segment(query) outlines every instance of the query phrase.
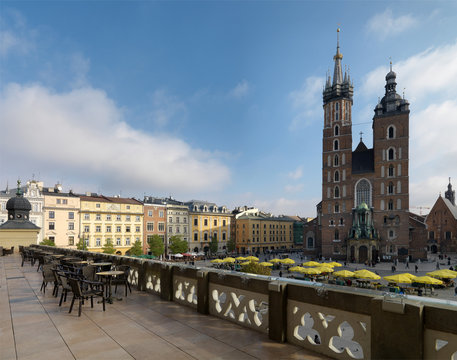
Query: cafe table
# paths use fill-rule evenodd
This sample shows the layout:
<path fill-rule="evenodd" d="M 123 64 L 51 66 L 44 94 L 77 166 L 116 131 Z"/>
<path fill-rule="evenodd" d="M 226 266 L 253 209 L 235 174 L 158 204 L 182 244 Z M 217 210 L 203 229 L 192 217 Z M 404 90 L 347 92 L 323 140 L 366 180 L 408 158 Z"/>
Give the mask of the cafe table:
<path fill-rule="evenodd" d="M 120 275 L 124 274 L 124 271 L 114 270 L 110 270 L 112 271 L 107 271 L 97 272 L 96 275 L 101 276 L 105 278 L 105 284 L 106 284 L 108 288 L 106 291 L 108 296 L 107 295 L 106 301 L 111 304 L 113 303 L 112 291 L 111 286 L 111 280 L 113 276 Z M 117 298 L 117 300 L 122 300 L 122 298 Z"/>

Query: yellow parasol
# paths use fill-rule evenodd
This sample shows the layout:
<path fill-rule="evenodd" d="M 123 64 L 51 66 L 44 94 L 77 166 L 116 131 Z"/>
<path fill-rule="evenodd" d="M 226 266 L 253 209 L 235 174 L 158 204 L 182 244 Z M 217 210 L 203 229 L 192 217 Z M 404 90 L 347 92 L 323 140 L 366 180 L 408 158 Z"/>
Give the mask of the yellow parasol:
<path fill-rule="evenodd" d="M 321 266 L 315 267 L 315 269 L 317 269 L 321 271 L 323 273 L 333 273 L 334 271 L 333 267 L 329 266 L 325 266 L 323 265 Z"/>
<path fill-rule="evenodd" d="M 282 262 L 281 261 L 281 259 L 275 258 L 270 260 L 269 261 L 269 262 L 274 263 Z"/>
<path fill-rule="evenodd" d="M 296 272 L 303 272 L 301 271 L 306 270 L 302 267 L 298 266 L 294 266 L 294 267 L 289 268 L 289 271 Z"/>
<path fill-rule="evenodd" d="M 288 265 L 296 264 L 295 263 L 295 261 L 289 258 L 288 258 L 281 260 L 281 263 Z"/>
<path fill-rule="evenodd" d="M 236 258 L 236 260 L 240 261 L 244 261 L 247 259 L 244 257 L 240 256 Z"/>
<path fill-rule="evenodd" d="M 438 285 L 442 285 L 443 283 L 443 281 L 427 276 L 423 276 L 419 277 L 416 277 L 414 281 L 414 282 L 423 284 Z"/>
<path fill-rule="evenodd" d="M 273 266 L 273 263 L 269 262 L 263 262 L 259 263 L 259 265 L 263 266 L 267 266 L 270 267 L 268 266 Z"/>
<path fill-rule="evenodd" d="M 257 257 L 253 256 L 249 256 L 245 258 L 246 260 L 251 261 L 259 261 L 259 259 Z"/>
<path fill-rule="evenodd" d="M 236 261 L 235 258 L 231 257 L 228 257 L 222 260 L 224 261 L 222 262 L 227 263 L 234 263 Z"/>
<path fill-rule="evenodd" d="M 354 272 L 353 272 L 346 270 L 342 270 L 333 273 L 333 276 L 342 277 L 354 277 Z"/>
<path fill-rule="evenodd" d="M 215 259 L 210 261 L 212 262 L 210 263 L 223 263 L 223 260 L 221 259 Z"/>
<path fill-rule="evenodd" d="M 377 280 L 381 278 L 380 276 L 368 270 L 364 269 L 353 272 L 355 273 L 354 274 L 354 277 L 362 279 L 373 280 Z"/>
<path fill-rule="evenodd" d="M 452 279 L 457 277 L 457 273 L 448 269 L 444 269 L 442 270 L 436 270 L 432 272 L 427 273 L 426 275 L 437 278 L 441 278 Z"/>
<path fill-rule="evenodd" d="M 314 267 L 312 266 L 317 266 L 321 265 L 320 263 L 313 261 L 309 261 L 304 263 L 301 265 L 305 266 Z"/>
<path fill-rule="evenodd" d="M 248 265 L 252 262 L 250 261 L 246 261 L 240 264 L 244 266 L 244 265 Z"/>
<path fill-rule="evenodd" d="M 303 275 L 304 274 L 311 275 L 317 275 L 321 274 L 322 271 L 318 268 L 304 268 L 304 270 L 302 270 Z"/>
<path fill-rule="evenodd" d="M 325 265 L 330 265 L 334 267 L 342 267 L 343 265 L 337 262 L 328 262 L 330 263 L 325 263 Z"/>
<path fill-rule="evenodd" d="M 387 276 L 386 276 L 383 278 L 389 282 L 396 283 L 400 283 L 409 284 L 415 281 L 415 276 L 411 274 L 407 273 L 401 273 L 403 274 L 398 274 Z"/>

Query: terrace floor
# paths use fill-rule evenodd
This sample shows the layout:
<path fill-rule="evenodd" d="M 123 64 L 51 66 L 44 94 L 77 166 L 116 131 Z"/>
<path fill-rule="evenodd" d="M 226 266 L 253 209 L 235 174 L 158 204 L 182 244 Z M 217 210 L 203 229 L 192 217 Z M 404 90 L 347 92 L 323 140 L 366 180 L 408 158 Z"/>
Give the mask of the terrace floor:
<path fill-rule="evenodd" d="M 45 295 L 40 290 L 42 275 L 28 264 L 20 265 L 21 261 L 18 255 L 0 257 L 0 359 L 60 359 L 168 359 L 172 360 L 187 359 L 325 359 L 322 355 L 310 352 L 294 345 L 277 343 L 269 340 L 268 336 L 215 317 L 202 315 L 190 308 L 171 302 L 161 300 L 158 296 L 136 291 L 121 301 L 108 305 L 103 313 L 101 304 L 95 304 L 92 310 L 87 302 L 83 307 L 82 316 L 78 318 L 76 304 L 71 315 L 68 311 L 71 301 L 71 294 L 60 308 L 58 304 L 59 298 L 52 297 L 52 286 L 49 284 Z"/>

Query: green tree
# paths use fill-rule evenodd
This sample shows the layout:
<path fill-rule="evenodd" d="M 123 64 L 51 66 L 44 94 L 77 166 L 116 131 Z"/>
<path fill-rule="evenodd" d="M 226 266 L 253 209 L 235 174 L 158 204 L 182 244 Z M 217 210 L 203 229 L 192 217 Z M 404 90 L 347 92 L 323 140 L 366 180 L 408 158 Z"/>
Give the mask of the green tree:
<path fill-rule="evenodd" d="M 218 250 L 218 241 L 216 236 L 214 236 L 211 240 L 210 244 L 209 245 L 211 254 L 216 254 Z"/>
<path fill-rule="evenodd" d="M 55 246 L 55 242 L 54 241 L 47 238 L 44 238 L 40 243 L 40 245 L 53 246 Z"/>
<path fill-rule="evenodd" d="M 149 248 L 152 254 L 153 255 L 157 257 L 162 256 L 160 255 L 164 254 L 165 248 L 163 240 L 159 235 L 155 234 L 156 235 L 153 235 L 151 239 L 148 240 Z"/>
<path fill-rule="evenodd" d="M 263 266 L 256 262 L 250 262 L 250 263 L 246 265 L 242 265 L 241 273 L 242 272 L 270 276 L 271 274 L 271 268 L 269 267 Z"/>
<path fill-rule="evenodd" d="M 87 250 L 87 247 L 86 242 L 84 238 L 80 238 L 79 242 L 76 245 L 77 249 L 80 250 Z"/>
<path fill-rule="evenodd" d="M 141 241 L 137 240 L 136 240 L 132 247 L 131 247 L 129 251 L 130 255 L 138 256 L 143 255 L 143 249 Z"/>
<path fill-rule="evenodd" d="M 107 239 L 105 245 L 102 247 L 103 253 L 110 254 L 114 254 L 116 252 L 116 248 L 115 250 L 113 243 L 111 239 Z"/>
<path fill-rule="evenodd" d="M 188 245 L 187 241 L 182 240 L 180 236 L 174 235 L 176 236 L 172 236 L 169 240 L 169 252 L 173 253 L 174 254 L 183 253 L 188 251 Z"/>
<path fill-rule="evenodd" d="M 233 239 L 229 239 L 227 242 L 227 249 L 229 253 L 233 252 L 235 250 L 236 246 L 236 244 L 234 240 Z"/>

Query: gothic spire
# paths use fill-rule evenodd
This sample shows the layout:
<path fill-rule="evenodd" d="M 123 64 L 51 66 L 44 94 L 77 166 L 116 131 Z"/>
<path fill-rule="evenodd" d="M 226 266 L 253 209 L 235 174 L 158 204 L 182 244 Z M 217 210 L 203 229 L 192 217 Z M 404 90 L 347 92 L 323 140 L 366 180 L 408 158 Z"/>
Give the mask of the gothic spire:
<path fill-rule="evenodd" d="M 343 82 L 343 77 L 341 59 L 342 61 L 343 56 L 340 52 L 339 39 L 339 34 L 340 30 L 338 27 L 337 32 L 337 50 L 335 55 L 333 59 L 334 59 L 335 63 L 334 68 L 333 85 L 340 84 L 344 83 Z"/>
<path fill-rule="evenodd" d="M 455 191 L 452 190 L 451 178 L 449 176 L 449 180 L 448 189 L 445 193 L 445 198 L 448 199 L 455 207 Z"/>

